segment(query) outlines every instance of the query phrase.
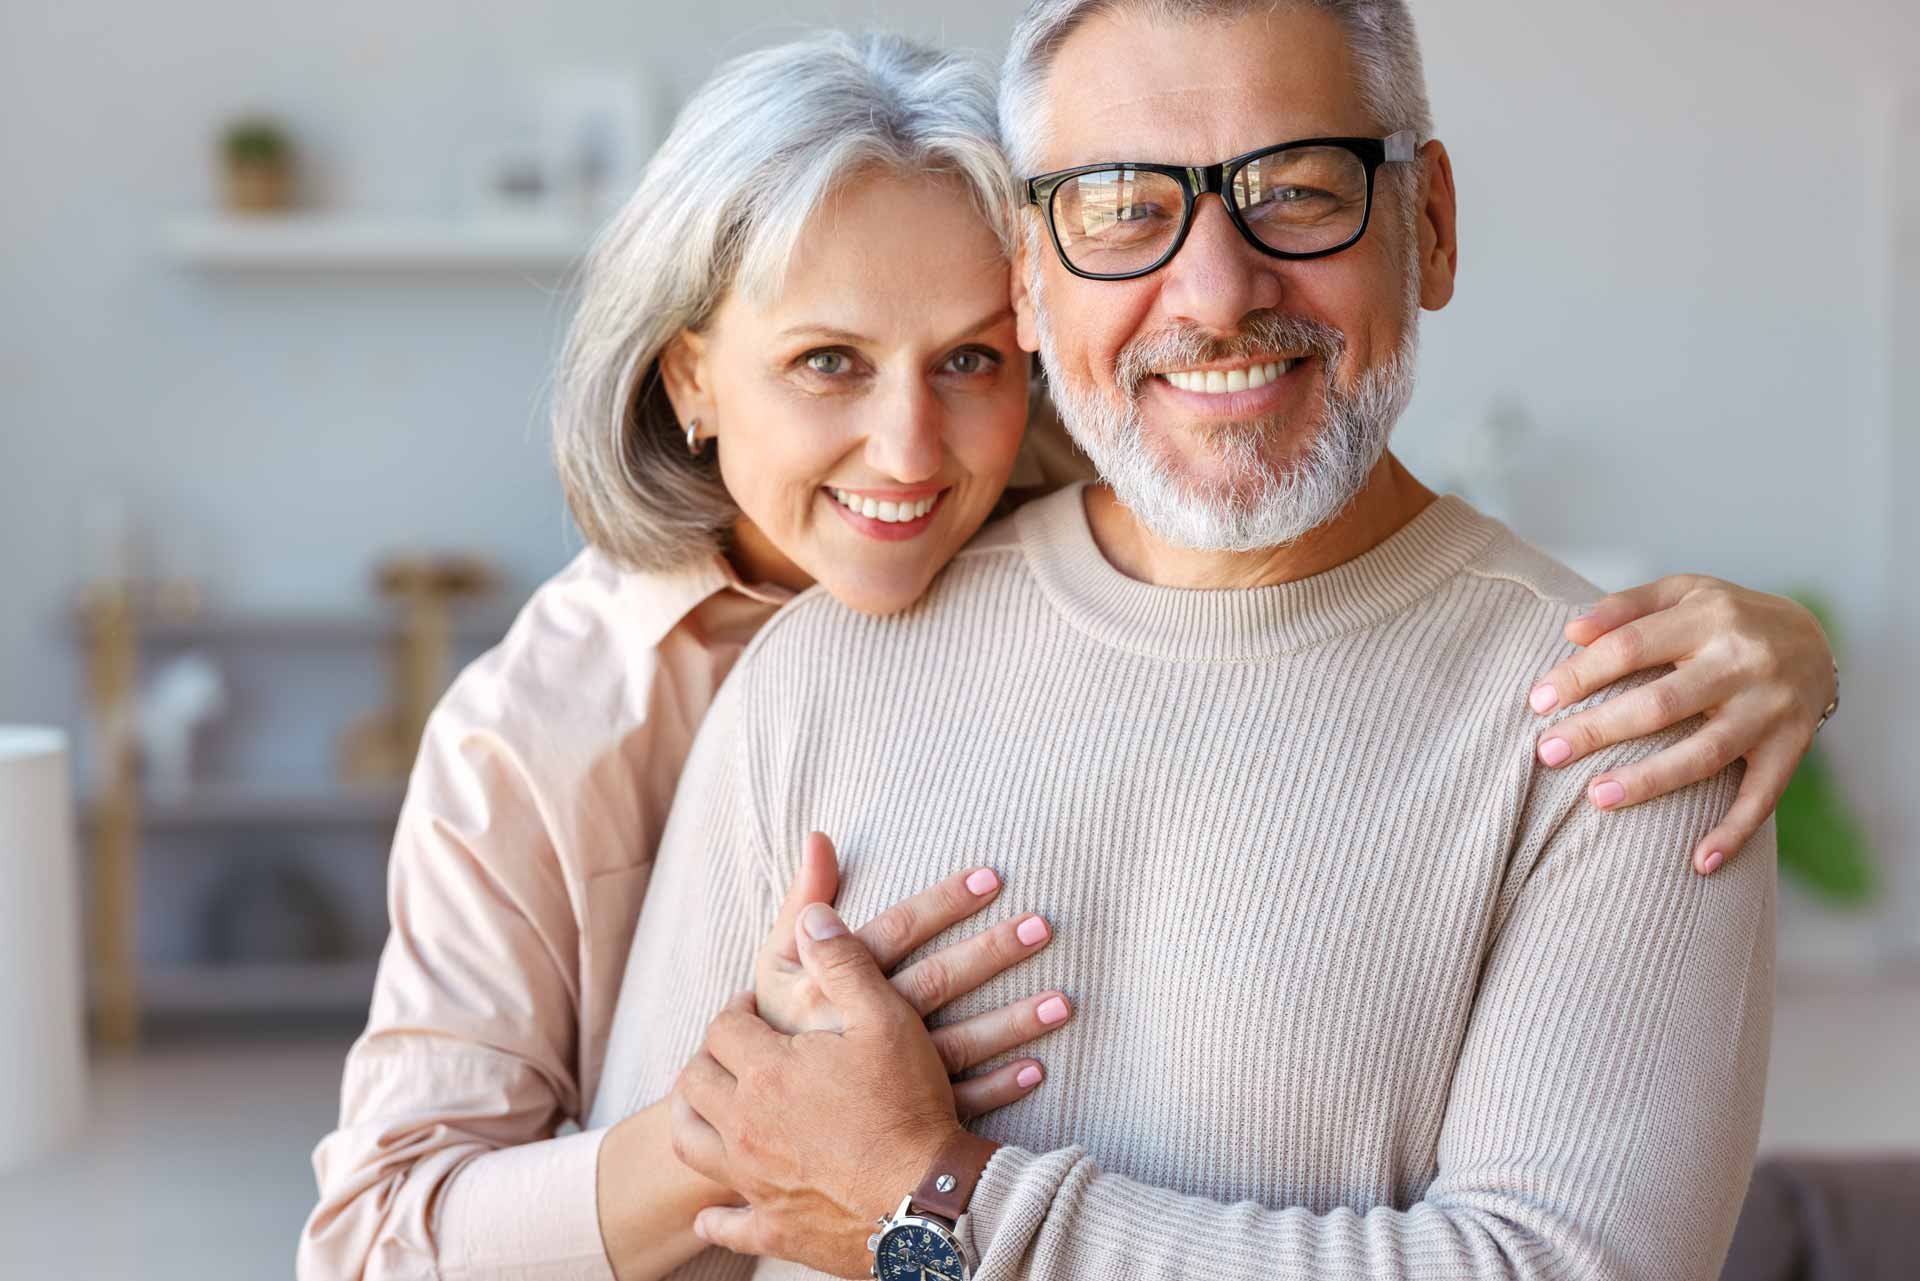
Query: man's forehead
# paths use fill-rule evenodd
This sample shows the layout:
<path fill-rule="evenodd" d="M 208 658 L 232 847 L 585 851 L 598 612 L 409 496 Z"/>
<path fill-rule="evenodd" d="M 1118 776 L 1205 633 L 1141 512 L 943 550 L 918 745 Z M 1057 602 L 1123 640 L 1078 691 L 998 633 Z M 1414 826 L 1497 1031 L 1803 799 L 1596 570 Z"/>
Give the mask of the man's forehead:
<path fill-rule="evenodd" d="M 1285 6 L 1232 21 L 1212 19 L 1161 21 L 1138 9 L 1096 17 L 1072 33 L 1057 52 L 1048 79 L 1046 169 L 1116 159 L 1161 160 L 1170 163 L 1204 163 L 1294 137 L 1371 133 L 1345 35 L 1334 18 L 1309 6 Z"/>

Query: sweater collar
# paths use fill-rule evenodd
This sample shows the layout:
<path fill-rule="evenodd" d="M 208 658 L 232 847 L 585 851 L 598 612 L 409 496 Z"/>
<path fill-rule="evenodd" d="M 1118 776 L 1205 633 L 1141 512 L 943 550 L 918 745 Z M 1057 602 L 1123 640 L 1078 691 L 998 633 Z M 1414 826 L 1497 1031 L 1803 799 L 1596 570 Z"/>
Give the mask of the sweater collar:
<path fill-rule="evenodd" d="M 1022 548 L 1041 589 L 1069 623 L 1102 643 L 1141 655 L 1195 661 L 1233 661 L 1285 655 L 1382 621 L 1426 596 L 1475 560 L 1503 527 L 1456 496 L 1442 495 L 1395 533 L 1363 554 L 1322 573 L 1291 582 L 1261 588 L 1196 590 L 1160 587 L 1128 578 L 1109 563 L 1094 540 L 1085 508 L 1085 481 L 1022 507 L 1015 517 Z"/>

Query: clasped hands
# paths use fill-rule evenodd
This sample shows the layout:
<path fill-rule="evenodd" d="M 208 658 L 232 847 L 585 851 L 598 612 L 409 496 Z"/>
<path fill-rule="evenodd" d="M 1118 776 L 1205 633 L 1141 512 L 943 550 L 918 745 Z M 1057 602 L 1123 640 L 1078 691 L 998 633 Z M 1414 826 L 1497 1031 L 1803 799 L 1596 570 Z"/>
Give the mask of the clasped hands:
<path fill-rule="evenodd" d="M 815 1009 L 811 1030 L 782 1031 L 749 990 L 735 994 L 710 1024 L 705 1042 L 676 1079 L 670 1099 L 673 1151 L 688 1168 L 736 1191 L 743 1204 L 707 1207 L 694 1221 L 700 1239 L 738 1252 L 783 1258 L 841 1277 L 868 1277 L 872 1258 L 865 1245 L 875 1223 L 916 1186 L 940 1149 L 962 1127 L 962 1117 L 1023 1097 L 1035 1081 L 1027 1065 L 1009 1064 L 994 1073 L 958 1083 L 964 1107 L 950 1074 L 1050 1029 L 1033 1011 L 1049 1005 L 1065 1016 L 1064 998 L 1048 994 L 941 1029 L 942 1047 L 900 986 L 952 987 L 952 979 L 889 980 L 874 955 L 825 902 L 793 905 L 792 951 L 811 987 L 832 1009 Z M 1036 949 L 1011 922 L 995 958 L 989 931 L 975 947 L 981 980 Z M 808 861 L 834 858 L 824 836 L 809 838 Z"/>

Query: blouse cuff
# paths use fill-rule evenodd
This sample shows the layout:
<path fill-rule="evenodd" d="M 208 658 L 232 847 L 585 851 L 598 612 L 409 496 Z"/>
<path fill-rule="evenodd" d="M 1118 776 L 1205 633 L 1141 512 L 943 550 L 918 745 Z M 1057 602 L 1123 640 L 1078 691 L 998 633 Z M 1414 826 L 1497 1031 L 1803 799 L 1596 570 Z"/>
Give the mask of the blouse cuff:
<path fill-rule="evenodd" d="M 605 1127 L 488 1152 L 464 1164 L 445 1187 L 438 1213 L 438 1252 L 441 1276 L 448 1279 L 511 1277 L 537 1281 L 616 1281 L 602 1238 L 598 1219 L 597 1164 Z"/>

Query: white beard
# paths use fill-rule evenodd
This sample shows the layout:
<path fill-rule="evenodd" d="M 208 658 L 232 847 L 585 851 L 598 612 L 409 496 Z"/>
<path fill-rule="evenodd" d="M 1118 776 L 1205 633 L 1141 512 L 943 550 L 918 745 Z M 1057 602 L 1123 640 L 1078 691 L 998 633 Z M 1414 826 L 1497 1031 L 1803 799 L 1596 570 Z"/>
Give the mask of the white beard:
<path fill-rule="evenodd" d="M 1411 278 L 1405 335 L 1390 360 L 1363 373 L 1354 392 L 1344 395 L 1336 385 L 1344 339 L 1331 328 L 1294 317 L 1272 317 L 1271 330 L 1292 336 L 1274 348 L 1315 350 L 1319 356 L 1323 387 L 1321 413 L 1294 429 L 1311 434 L 1304 449 L 1283 463 L 1267 459 L 1264 450 L 1289 423 L 1264 420 L 1226 425 L 1206 442 L 1225 478 L 1210 482 L 1187 475 L 1165 444 L 1149 441 L 1139 393 L 1151 369 L 1184 363 L 1167 355 L 1190 350 L 1192 364 L 1201 362 L 1193 340 L 1154 335 L 1129 345 L 1117 362 L 1117 380 L 1127 395 L 1119 404 L 1092 387 L 1074 385 L 1061 368 L 1036 269 L 1030 276 L 1042 362 L 1060 418 L 1122 504 L 1154 534 L 1172 545 L 1200 551 L 1244 552 L 1282 546 L 1334 520 L 1365 487 L 1412 395 L 1418 345 L 1418 279 Z"/>

